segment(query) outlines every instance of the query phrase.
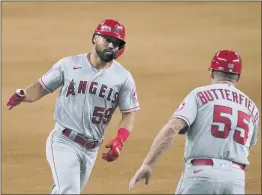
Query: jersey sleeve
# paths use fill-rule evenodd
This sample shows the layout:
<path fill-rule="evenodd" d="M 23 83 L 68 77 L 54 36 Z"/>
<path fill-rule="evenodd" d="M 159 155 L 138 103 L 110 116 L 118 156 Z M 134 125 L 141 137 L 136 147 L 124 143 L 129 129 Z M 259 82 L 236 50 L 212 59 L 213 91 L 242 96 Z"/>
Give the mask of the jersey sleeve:
<path fill-rule="evenodd" d="M 121 88 L 119 94 L 119 108 L 122 113 L 126 113 L 138 110 L 140 110 L 140 107 L 136 90 L 136 86 L 133 78 L 131 74 L 129 74 L 127 79 Z"/>
<path fill-rule="evenodd" d="M 256 144 L 257 143 L 257 139 L 259 124 L 259 115 L 258 118 L 256 122 L 255 123 L 254 127 L 254 131 L 251 139 L 250 146 L 252 146 Z"/>
<path fill-rule="evenodd" d="M 40 78 L 39 81 L 43 88 L 50 93 L 51 93 L 61 86 L 63 83 L 63 72 L 62 68 L 63 60 L 59 60 L 58 62 L 53 65 L 53 67 Z"/>
<path fill-rule="evenodd" d="M 196 96 L 194 92 L 195 91 L 191 91 L 184 99 L 180 104 L 178 108 L 173 114 L 171 118 L 179 118 L 183 120 L 187 123 L 188 127 L 187 131 L 189 128 L 195 120 L 195 119 L 197 115 L 197 109 L 198 109 L 197 105 L 197 101 Z"/>

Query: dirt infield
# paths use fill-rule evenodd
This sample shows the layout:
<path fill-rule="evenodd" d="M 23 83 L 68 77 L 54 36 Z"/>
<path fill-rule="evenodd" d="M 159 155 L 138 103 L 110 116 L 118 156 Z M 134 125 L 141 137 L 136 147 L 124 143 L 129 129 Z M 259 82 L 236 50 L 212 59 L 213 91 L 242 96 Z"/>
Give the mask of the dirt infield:
<path fill-rule="evenodd" d="M 35 3 L 30 2 L 24 3 L 9 3 L 2 4 L 2 104 L 3 108 L 2 123 L 2 193 L 50 193 L 50 189 L 53 182 L 51 172 L 45 156 L 45 146 L 46 138 L 54 126 L 53 115 L 54 107 L 58 90 L 33 104 L 23 104 L 9 112 L 6 106 L 8 99 L 16 88 L 23 88 L 35 81 L 59 59 L 66 56 L 89 52 L 92 48 L 91 37 L 96 25 L 105 18 L 114 18 L 119 20 L 126 26 L 127 34 L 127 47 L 125 53 L 119 60 L 133 75 L 136 82 L 141 109 L 138 113 L 135 128 L 125 147 L 121 157 L 115 163 L 107 163 L 101 159 L 101 153 L 106 150 L 102 147 L 89 181 L 83 192 L 91 194 L 104 193 L 161 193 L 170 194 L 175 192 L 177 183 L 183 170 L 184 136 L 178 136 L 173 147 L 161 159 L 153 171 L 153 177 L 149 186 L 145 186 L 140 182 L 133 192 L 128 191 L 128 183 L 145 156 L 157 132 L 168 119 L 181 101 L 191 89 L 208 83 L 210 79 L 207 69 L 212 57 L 217 50 L 224 49 L 232 49 L 238 51 L 243 59 L 243 74 L 238 88 L 245 92 L 261 107 L 261 17 L 260 3 L 158 3 L 101 3 L 81 2 L 75 3 L 63 2 Z M 261 144 L 259 131 L 259 140 L 257 146 L 250 151 L 250 166 L 247 170 L 246 181 L 246 193 L 252 193 L 261 194 Z M 105 143 L 115 135 L 120 116 L 117 111 L 105 133 Z"/>

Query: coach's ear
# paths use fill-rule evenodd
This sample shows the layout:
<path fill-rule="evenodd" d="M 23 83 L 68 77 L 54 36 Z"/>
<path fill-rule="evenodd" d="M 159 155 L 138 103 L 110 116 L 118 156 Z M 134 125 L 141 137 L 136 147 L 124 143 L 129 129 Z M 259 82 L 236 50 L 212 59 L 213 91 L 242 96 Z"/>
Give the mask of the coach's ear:
<path fill-rule="evenodd" d="M 214 71 L 211 71 L 211 78 L 214 79 Z"/>
<path fill-rule="evenodd" d="M 238 75 L 237 79 L 237 83 L 240 79 L 240 75 Z"/>

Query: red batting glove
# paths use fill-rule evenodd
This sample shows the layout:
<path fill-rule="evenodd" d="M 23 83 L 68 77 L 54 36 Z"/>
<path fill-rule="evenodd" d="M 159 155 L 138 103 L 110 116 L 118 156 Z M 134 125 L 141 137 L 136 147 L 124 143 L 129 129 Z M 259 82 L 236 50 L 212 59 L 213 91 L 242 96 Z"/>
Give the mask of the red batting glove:
<path fill-rule="evenodd" d="M 109 162 L 111 162 L 117 159 L 119 156 L 123 146 L 123 140 L 122 142 L 121 138 L 117 137 L 115 139 L 110 141 L 109 143 L 105 145 L 106 148 L 110 148 L 110 149 L 107 153 L 103 153 L 102 158 L 103 159 Z"/>
<path fill-rule="evenodd" d="M 103 153 L 102 158 L 103 159 L 109 162 L 111 162 L 117 159 L 118 158 L 123 147 L 124 143 L 127 139 L 130 133 L 127 129 L 123 128 L 120 128 L 118 131 L 117 137 L 109 142 L 105 147 L 110 149 L 107 153 Z"/>
<path fill-rule="evenodd" d="M 14 107 L 18 105 L 25 99 L 26 95 L 26 94 L 25 90 L 21 89 L 17 89 L 15 93 L 11 96 L 7 104 L 8 107 L 9 105 L 9 110 L 10 110 Z"/>

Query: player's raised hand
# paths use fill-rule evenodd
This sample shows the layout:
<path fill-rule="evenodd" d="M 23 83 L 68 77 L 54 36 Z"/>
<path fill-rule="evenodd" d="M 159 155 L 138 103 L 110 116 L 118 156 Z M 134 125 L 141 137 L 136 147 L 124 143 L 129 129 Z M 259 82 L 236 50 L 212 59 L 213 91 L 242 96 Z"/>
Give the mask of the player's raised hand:
<path fill-rule="evenodd" d="M 136 183 L 143 179 L 145 179 L 145 184 L 148 185 L 150 178 L 152 174 L 152 168 L 150 166 L 146 165 L 142 165 L 136 173 L 134 177 L 131 180 L 129 184 L 129 190 L 132 190 L 135 186 Z"/>
<path fill-rule="evenodd" d="M 8 107 L 9 105 L 9 110 L 10 110 L 14 107 L 18 105 L 25 99 L 26 95 L 26 94 L 25 90 L 21 89 L 17 89 L 15 93 L 11 96 L 7 104 Z"/>
<path fill-rule="evenodd" d="M 117 138 L 112 140 L 107 144 L 105 146 L 106 148 L 110 148 L 110 149 L 107 153 L 103 153 L 102 158 L 103 159 L 109 162 L 111 162 L 117 159 L 119 156 L 123 146 L 123 144 L 122 140 L 117 137 Z"/>

